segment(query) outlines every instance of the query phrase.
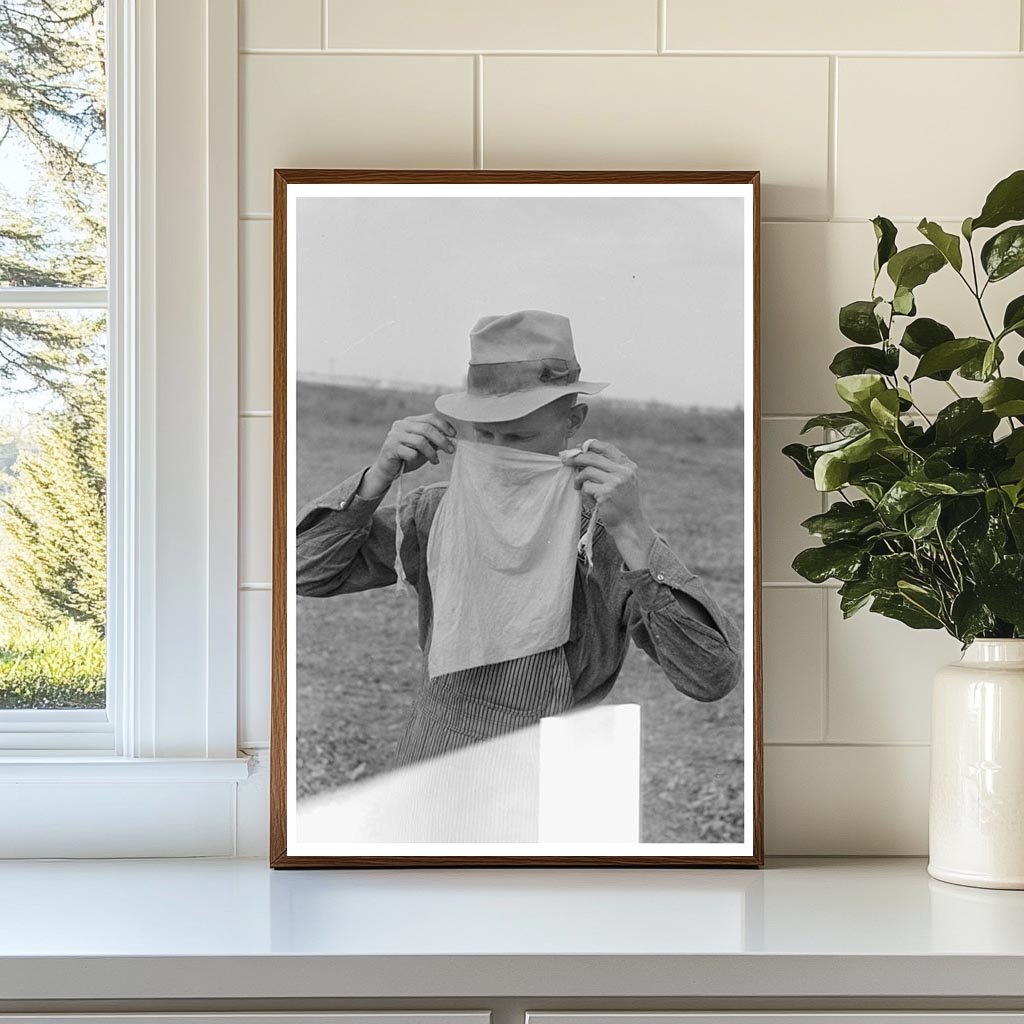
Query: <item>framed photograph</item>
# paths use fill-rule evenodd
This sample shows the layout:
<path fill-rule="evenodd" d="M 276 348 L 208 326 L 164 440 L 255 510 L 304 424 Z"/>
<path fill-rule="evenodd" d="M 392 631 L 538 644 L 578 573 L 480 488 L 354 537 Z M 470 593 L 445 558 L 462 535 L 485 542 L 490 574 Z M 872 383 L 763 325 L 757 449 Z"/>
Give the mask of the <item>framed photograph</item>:
<path fill-rule="evenodd" d="M 273 589 L 270 864 L 275 867 L 477 865 L 759 865 L 763 862 L 758 389 L 759 174 L 755 171 L 667 172 L 414 171 L 278 169 L 274 195 Z"/>

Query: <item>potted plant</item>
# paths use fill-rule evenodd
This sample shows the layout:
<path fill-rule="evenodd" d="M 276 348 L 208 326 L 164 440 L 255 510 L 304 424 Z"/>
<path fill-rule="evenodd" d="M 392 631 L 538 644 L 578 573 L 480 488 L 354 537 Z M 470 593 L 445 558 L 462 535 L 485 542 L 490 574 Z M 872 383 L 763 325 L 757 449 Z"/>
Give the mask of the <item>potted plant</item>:
<path fill-rule="evenodd" d="M 830 365 L 844 409 L 810 418 L 802 430 L 826 429 L 824 444 L 789 444 L 783 451 L 818 490 L 833 496 L 827 510 L 801 524 L 823 543 L 800 552 L 792 562 L 796 573 L 813 582 L 840 580 L 838 594 L 844 618 L 866 608 L 916 629 L 944 629 L 963 643 L 961 661 L 940 671 L 933 683 L 929 873 L 947 881 L 991 887 L 1024 888 L 1024 384 L 1019 337 L 1024 337 L 1024 293 L 1010 300 L 999 315 L 985 304 L 986 290 L 1024 266 L 1024 172 L 1019 169 L 993 187 L 977 216 L 965 218 L 958 235 L 925 218 L 916 227 L 923 239 L 899 249 L 895 224 L 881 215 L 872 219 L 876 241 L 871 296 L 841 307 L 838 328 L 851 345 L 837 352 Z M 950 326 L 918 314 L 914 290 L 939 272 L 956 275 L 974 298 L 978 312 L 976 327 Z M 949 403 L 932 417 L 922 409 L 918 394 L 922 380 L 936 381 L 949 392 Z"/>

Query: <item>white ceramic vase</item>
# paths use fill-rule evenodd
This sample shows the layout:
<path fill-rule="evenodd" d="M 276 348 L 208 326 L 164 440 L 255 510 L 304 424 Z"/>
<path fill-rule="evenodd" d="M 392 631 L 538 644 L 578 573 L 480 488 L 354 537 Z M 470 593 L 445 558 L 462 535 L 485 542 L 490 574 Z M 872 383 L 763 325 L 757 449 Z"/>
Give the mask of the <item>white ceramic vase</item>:
<path fill-rule="evenodd" d="M 928 872 L 935 878 L 952 883 L 990 888 L 1024 889 L 1024 640 L 975 640 L 957 663 L 941 668 L 933 682 Z"/>

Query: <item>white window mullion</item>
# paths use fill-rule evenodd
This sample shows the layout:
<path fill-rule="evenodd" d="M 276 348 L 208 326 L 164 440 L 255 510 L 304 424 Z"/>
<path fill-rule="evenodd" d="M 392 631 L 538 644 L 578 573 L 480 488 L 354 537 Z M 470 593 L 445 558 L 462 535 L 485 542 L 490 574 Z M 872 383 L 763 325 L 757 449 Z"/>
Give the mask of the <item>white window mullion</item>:
<path fill-rule="evenodd" d="M 30 288 L 0 287 L 0 308 L 35 309 L 106 309 L 108 302 L 108 288 L 50 287 Z"/>

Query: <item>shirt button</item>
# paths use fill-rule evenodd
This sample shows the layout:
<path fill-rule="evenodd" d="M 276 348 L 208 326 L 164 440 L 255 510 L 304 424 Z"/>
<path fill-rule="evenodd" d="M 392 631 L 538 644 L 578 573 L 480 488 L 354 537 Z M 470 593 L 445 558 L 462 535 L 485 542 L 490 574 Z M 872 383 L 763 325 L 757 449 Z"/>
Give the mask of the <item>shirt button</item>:
<path fill-rule="evenodd" d="M 658 573 L 655 578 L 659 581 L 664 581 L 665 577 L 663 573 Z"/>

